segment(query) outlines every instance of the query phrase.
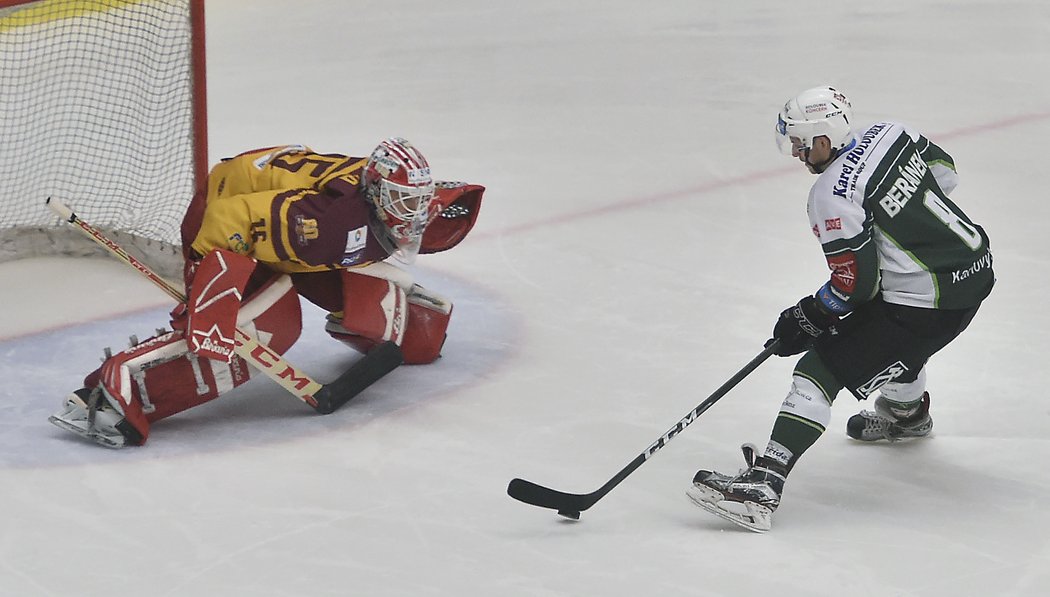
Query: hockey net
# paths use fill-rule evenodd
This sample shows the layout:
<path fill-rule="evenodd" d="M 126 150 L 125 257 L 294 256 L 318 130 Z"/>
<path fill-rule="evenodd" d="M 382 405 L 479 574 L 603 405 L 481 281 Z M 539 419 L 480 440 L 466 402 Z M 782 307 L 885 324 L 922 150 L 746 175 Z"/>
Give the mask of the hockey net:
<path fill-rule="evenodd" d="M 84 219 L 99 228 L 165 275 L 176 276 L 181 266 L 179 227 L 186 208 L 207 172 L 203 0 L 0 0 L 0 205 L 0 261 L 39 255 L 91 255 L 100 250 L 44 207 L 49 196 L 71 206 Z"/>

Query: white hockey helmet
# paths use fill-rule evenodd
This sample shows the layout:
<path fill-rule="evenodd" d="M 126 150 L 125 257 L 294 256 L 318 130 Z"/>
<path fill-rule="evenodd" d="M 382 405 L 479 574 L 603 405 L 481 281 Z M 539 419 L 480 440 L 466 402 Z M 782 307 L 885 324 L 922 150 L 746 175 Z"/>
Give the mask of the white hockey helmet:
<path fill-rule="evenodd" d="M 429 220 L 431 201 L 435 192 L 435 184 L 431 176 L 429 164 L 421 152 L 405 139 L 396 136 L 383 141 L 374 149 L 364 170 L 362 181 L 366 194 L 373 207 L 375 236 L 383 246 L 402 262 L 411 263 L 418 252 L 425 227 Z"/>
<path fill-rule="evenodd" d="M 778 146 L 781 152 L 791 156 L 792 150 L 792 139 L 797 139 L 802 149 L 807 150 L 812 148 L 814 137 L 826 136 L 829 140 L 833 151 L 838 151 L 847 146 L 854 139 L 852 106 L 846 96 L 831 86 L 822 86 L 806 90 L 787 101 L 779 114 L 775 132 Z"/>

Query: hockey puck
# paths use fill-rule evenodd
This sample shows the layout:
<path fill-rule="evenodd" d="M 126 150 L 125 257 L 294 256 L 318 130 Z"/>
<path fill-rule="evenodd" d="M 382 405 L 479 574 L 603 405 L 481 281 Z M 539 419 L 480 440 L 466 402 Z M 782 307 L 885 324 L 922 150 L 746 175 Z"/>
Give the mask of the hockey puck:
<path fill-rule="evenodd" d="M 556 513 L 559 515 L 573 520 L 579 520 L 580 516 L 580 512 L 578 511 L 560 510 Z"/>

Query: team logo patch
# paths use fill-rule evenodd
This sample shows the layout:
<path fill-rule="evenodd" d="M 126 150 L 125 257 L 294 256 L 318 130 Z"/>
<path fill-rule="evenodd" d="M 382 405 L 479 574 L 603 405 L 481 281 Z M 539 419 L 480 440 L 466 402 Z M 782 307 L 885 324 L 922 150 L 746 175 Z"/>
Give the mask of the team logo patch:
<path fill-rule="evenodd" d="M 866 398 L 887 383 L 899 377 L 909 369 L 900 361 L 898 361 L 876 375 L 864 384 L 857 388 L 858 393 Z"/>
<path fill-rule="evenodd" d="M 190 340 L 196 352 L 211 353 L 211 355 L 205 355 L 211 358 L 215 358 L 213 355 L 221 357 L 228 361 L 233 354 L 235 343 L 233 339 L 223 336 L 217 325 L 212 325 L 208 331 L 196 330 L 192 332 Z"/>
<path fill-rule="evenodd" d="M 228 247 L 233 251 L 240 254 L 247 254 L 250 250 L 250 246 L 244 239 L 240 233 L 235 233 L 228 238 Z"/>
<path fill-rule="evenodd" d="M 345 249 L 345 253 L 352 253 L 364 249 L 367 243 L 367 226 L 363 226 L 347 232 L 347 239 Z"/>
<path fill-rule="evenodd" d="M 848 295 L 854 291 L 856 282 L 856 275 L 857 269 L 855 256 L 851 251 L 840 255 L 835 255 L 827 257 L 827 262 L 829 267 L 832 271 L 831 282 L 835 289 Z"/>
<path fill-rule="evenodd" d="M 310 218 L 305 218 L 298 214 L 295 218 L 295 228 L 297 237 L 300 245 L 306 245 L 309 241 L 318 239 L 319 235 L 318 225 L 316 219 Z"/>
<path fill-rule="evenodd" d="M 340 262 L 341 266 L 345 267 L 353 265 L 357 263 L 362 259 L 367 243 L 367 225 L 362 227 L 349 231 L 347 235 L 347 240 L 343 257 Z"/>

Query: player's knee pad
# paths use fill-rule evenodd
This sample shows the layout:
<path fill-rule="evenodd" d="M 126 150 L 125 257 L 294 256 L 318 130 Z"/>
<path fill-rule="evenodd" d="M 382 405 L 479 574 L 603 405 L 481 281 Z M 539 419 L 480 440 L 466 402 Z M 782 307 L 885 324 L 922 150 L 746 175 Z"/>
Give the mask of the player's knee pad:
<path fill-rule="evenodd" d="M 926 377 L 925 366 L 919 372 L 914 381 L 904 383 L 893 381 L 888 382 L 881 386 L 880 392 L 883 397 L 893 402 L 904 403 L 919 401 L 926 390 Z"/>
<path fill-rule="evenodd" d="M 810 379 L 797 375 L 793 376 L 791 389 L 782 404 L 780 412 L 813 422 L 826 429 L 830 422 L 831 416 L 831 399 Z"/>
<path fill-rule="evenodd" d="M 101 386 L 107 399 L 141 435 L 143 443 L 148 436 L 151 423 L 212 400 L 247 381 L 253 373 L 246 361 L 237 355 L 229 362 L 202 358 L 189 351 L 182 332 L 168 332 L 152 338 L 108 358 L 99 369 L 84 380 L 87 387 Z M 301 329 L 301 313 L 298 298 L 287 276 L 280 276 L 271 280 L 246 299 L 238 316 L 239 327 L 264 343 L 274 352 L 282 355 L 298 339 Z"/>

